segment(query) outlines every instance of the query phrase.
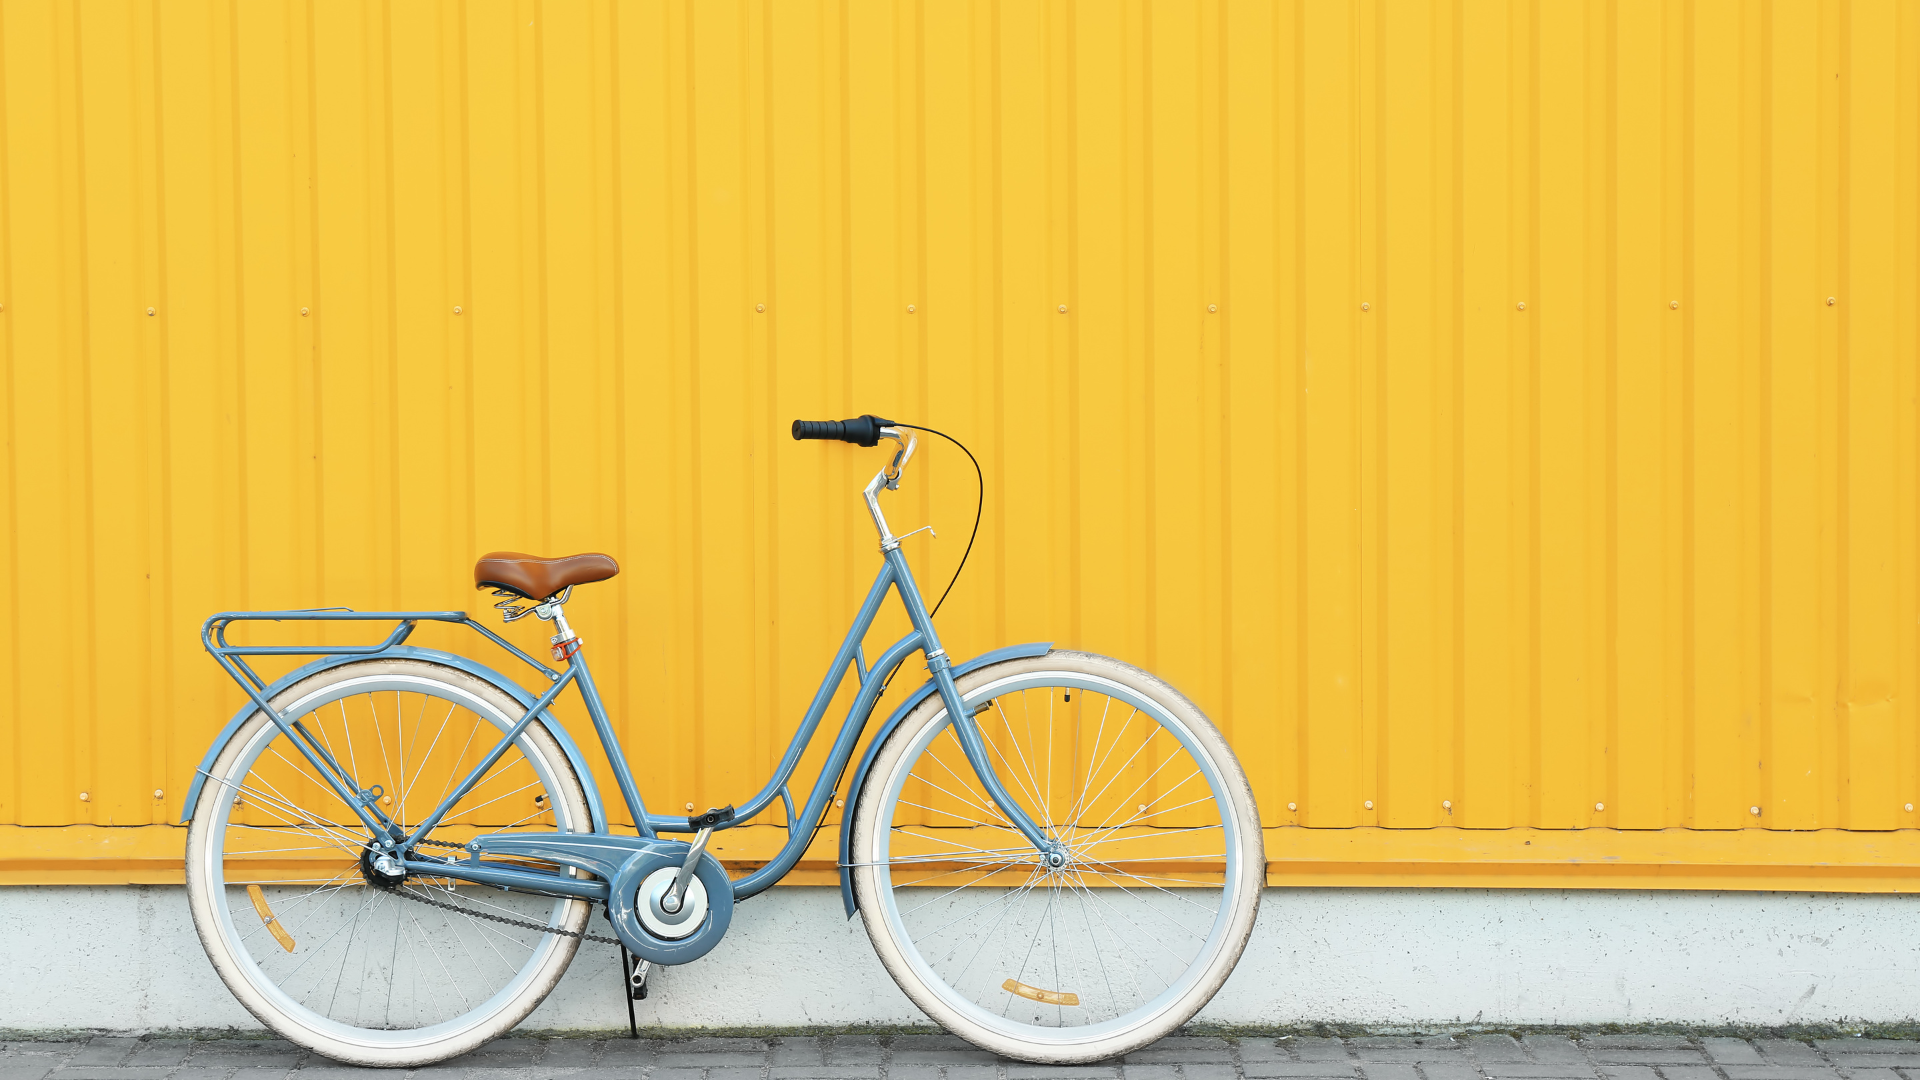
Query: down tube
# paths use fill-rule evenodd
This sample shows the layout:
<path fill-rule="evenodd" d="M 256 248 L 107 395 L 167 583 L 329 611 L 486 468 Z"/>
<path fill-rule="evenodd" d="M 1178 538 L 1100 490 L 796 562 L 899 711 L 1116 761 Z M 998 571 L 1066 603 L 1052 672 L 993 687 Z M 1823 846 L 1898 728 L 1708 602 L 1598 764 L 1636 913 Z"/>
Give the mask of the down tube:
<path fill-rule="evenodd" d="M 790 822 L 790 836 L 780 852 L 766 866 L 733 883 L 736 899 L 744 899 L 765 890 L 786 875 L 800 859 L 818 831 L 815 825 L 826 810 L 825 804 L 836 789 L 879 695 L 884 689 L 892 673 L 908 655 L 922 647 L 922 635 L 917 631 L 912 631 L 889 648 L 871 665 L 818 777 L 805 807 L 797 818 Z"/>

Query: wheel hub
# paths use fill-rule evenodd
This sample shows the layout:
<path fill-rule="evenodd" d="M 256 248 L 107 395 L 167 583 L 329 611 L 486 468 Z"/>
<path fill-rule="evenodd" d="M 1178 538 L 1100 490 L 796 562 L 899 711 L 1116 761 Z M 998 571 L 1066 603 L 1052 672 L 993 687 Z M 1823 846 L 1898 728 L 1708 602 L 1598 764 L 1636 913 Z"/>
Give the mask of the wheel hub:
<path fill-rule="evenodd" d="M 378 888 L 391 889 L 403 883 L 408 876 L 404 865 L 392 855 L 369 844 L 363 850 L 359 863 L 361 874 L 368 883 Z"/>

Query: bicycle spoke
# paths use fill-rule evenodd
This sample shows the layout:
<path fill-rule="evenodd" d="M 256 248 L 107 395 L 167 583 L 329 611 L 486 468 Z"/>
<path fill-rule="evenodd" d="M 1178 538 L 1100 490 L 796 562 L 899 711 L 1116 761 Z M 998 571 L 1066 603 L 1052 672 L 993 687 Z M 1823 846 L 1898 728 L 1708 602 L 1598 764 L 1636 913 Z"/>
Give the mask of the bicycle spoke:
<path fill-rule="evenodd" d="M 1017 888 L 1015 892 L 1004 895 L 997 899 L 989 901 L 973 909 L 954 919 L 942 924 L 931 931 L 927 932 L 925 936 L 929 938 L 937 936 L 948 928 L 971 917 L 979 912 L 999 904 L 1016 899 L 1024 891 L 1031 888 L 1034 882 L 1040 880 L 1037 867 L 1028 882 Z"/>
<path fill-rule="evenodd" d="M 1098 777 L 1113 753 L 1118 750 L 1122 742 L 1122 736 L 1139 712 L 1138 708 L 1133 708 L 1126 719 L 1122 721 L 1115 733 L 1115 739 L 1106 752 L 1088 773 L 1086 783 L 1083 787 L 1081 799 L 1073 808 L 1070 817 L 1077 818 L 1082 810 L 1089 802 L 1086 794 L 1092 784 Z M 1102 731 L 1104 731 L 1105 720 L 1103 715 Z M 1098 750 L 1098 740 L 1094 749 Z"/>
<path fill-rule="evenodd" d="M 1105 900 L 1095 890 L 1089 889 L 1085 891 L 1096 905 L 1102 906 L 1113 912 L 1140 936 L 1133 940 L 1145 940 L 1157 945 L 1178 963 L 1184 965 L 1188 963 L 1190 958 L 1180 956 L 1168 947 L 1156 936 L 1149 934 L 1128 918 L 1116 907 Z"/>
<path fill-rule="evenodd" d="M 976 871 L 991 866 L 999 867 L 1014 865 L 1010 859 L 999 863 L 978 863 L 954 870 L 930 879 L 923 879 L 905 884 L 915 886 L 924 886 L 929 881 L 951 876 L 957 873 Z M 921 904 L 900 912 L 902 918 L 946 898 L 963 889 L 970 887 L 970 883 L 963 883 Z"/>
<path fill-rule="evenodd" d="M 978 796 L 977 800 L 953 793 L 925 778 L 915 775 L 913 778 L 934 787 L 951 797 L 957 798 L 986 814 L 1008 821 L 993 804 L 991 798 L 982 791 L 975 791 L 966 777 L 973 774 L 970 766 L 967 774 L 962 774 L 946 762 L 943 757 L 931 755 L 934 763 L 938 764 L 956 780 L 958 786 L 966 790 L 969 796 Z M 956 753 L 965 761 L 964 752 L 959 748 L 958 737 L 949 727 L 943 734 Z"/>
<path fill-rule="evenodd" d="M 380 748 L 385 780 L 384 790 L 387 796 L 394 800 L 397 813 L 400 794 L 394 781 L 391 760 L 388 756 L 385 733 L 377 721 L 373 726 L 373 731 Z M 369 710 L 376 710 L 376 700 L 371 692 L 367 695 Z M 396 719 L 401 715 L 399 693 L 395 690 Z"/>
<path fill-rule="evenodd" d="M 1205 906 L 1181 896 L 1177 893 L 1139 877 L 1116 868 L 1112 873 L 1097 872 L 1103 877 L 1121 876 L 1131 878 L 1204 912 L 1211 918 L 1217 909 L 1209 910 Z M 1194 933 L 1190 928 L 1183 926 L 1153 905 L 1147 904 L 1147 909 L 1159 914 L 1184 932 L 1204 940 L 1205 935 Z M 1116 882 L 1111 882 L 1111 886 L 1131 898 L 1135 895 L 1125 886 Z"/>
<path fill-rule="evenodd" d="M 536 779 L 520 787 L 473 806 L 461 805 L 463 816 L 473 813 L 503 799 L 540 785 L 540 781 Z"/>
<path fill-rule="evenodd" d="M 978 819 L 964 817 L 947 810 L 910 801 L 902 798 L 899 803 L 906 806 L 910 806 L 943 816 L 953 817 L 972 825 L 991 827 L 995 827 L 994 823 Z"/>
<path fill-rule="evenodd" d="M 1170 757 L 1151 772 L 1131 791 L 1122 799 L 1118 800 L 1118 804 L 1123 807 L 1131 803 L 1138 795 L 1139 791 L 1155 778 L 1164 769 L 1176 759 Z M 1200 775 L 1197 766 L 1192 772 L 1169 790 L 1176 790 L 1188 780 Z M 1095 829 L 1102 829 L 1110 827 L 1105 821 Z M 1144 807 L 1152 806 L 1152 801 L 1146 804 L 1140 804 Z M 1143 809 L 1135 814 L 1145 814 Z M 1164 797 L 1164 795 L 1156 797 L 1155 802 L 1160 797 Z M 1134 819 L 1129 817 L 1129 821 Z"/>
<path fill-rule="evenodd" d="M 457 705 L 449 703 L 447 711 L 435 733 L 434 739 L 422 756 L 421 761 L 412 778 L 407 783 L 405 790 L 409 795 L 417 783 L 421 773 L 426 767 L 445 730 L 448 720 L 450 720 Z M 425 703 L 423 698 L 423 712 L 425 707 Z"/>
<path fill-rule="evenodd" d="M 1014 909 L 1014 902 L 1031 892 L 1034 885 L 1040 879 L 1037 874 L 1026 883 L 1009 892 L 1003 899 L 1008 901 L 986 933 L 981 936 L 980 944 L 955 976 L 954 981 L 959 982 L 977 959 L 992 935 Z M 965 942 L 957 942 L 942 961 L 950 959 Z"/>
<path fill-rule="evenodd" d="M 349 773 L 357 782 L 361 774 L 358 768 L 352 735 L 352 724 L 346 719 L 345 708 L 345 699 L 343 698 L 337 702 L 342 719 L 342 725 L 349 752 Z"/>
<path fill-rule="evenodd" d="M 1034 948 L 1038 944 L 1043 926 L 1050 920 L 1054 900 L 1058 890 L 1051 887 L 1052 881 L 1050 876 L 1047 905 L 1040 919 L 1036 919 L 1034 932 L 1030 939 L 1019 969 L 1015 976 L 1015 980 L 1023 980 Z M 1011 1006 L 1014 994 L 1009 993 L 1007 1001 L 1002 1010 L 1003 1016 Z"/>
<path fill-rule="evenodd" d="M 1084 832 L 1091 833 L 1112 831 L 1128 827 L 1141 817 L 1152 815 L 1145 812 L 1137 812 L 1135 816 L 1113 825 L 1105 825 L 1089 827 Z M 1213 797 L 1209 794 L 1163 810 L 1151 811 L 1152 814 L 1162 814 L 1173 813 L 1188 807 L 1214 801 Z M 1162 830 L 1169 835 L 1179 831 L 1191 831 L 1189 830 Z M 1194 828 L 1219 828 L 1221 825 L 1208 825 Z M 1143 804 L 1151 809 L 1153 803 Z M 1107 841 L 1102 840 L 1091 843 L 1103 843 Z"/>
<path fill-rule="evenodd" d="M 1085 897 L 1080 895 L 1083 890 L 1074 890 L 1079 903 L 1083 920 L 1087 928 L 1089 940 L 1094 942 L 1093 954 L 1098 962 L 1109 1001 L 1117 1001 L 1118 997 L 1113 990 L 1111 976 L 1107 969 L 1104 950 L 1099 947 L 1091 916 L 1087 908 Z"/>
<path fill-rule="evenodd" d="M 1012 731 L 1011 721 L 996 698 L 995 705 L 1008 735 L 1008 739 L 1020 759 L 1022 767 L 1031 786 L 1028 793 L 1035 802 L 1039 816 L 1046 817 L 1050 816 L 1050 806 L 1045 802 L 1041 790 L 1041 786 L 1017 738 Z M 1030 717 L 1025 716 L 1025 695 L 1021 694 L 1023 718 L 1027 720 L 1028 740 L 1032 743 L 1032 732 Z"/>

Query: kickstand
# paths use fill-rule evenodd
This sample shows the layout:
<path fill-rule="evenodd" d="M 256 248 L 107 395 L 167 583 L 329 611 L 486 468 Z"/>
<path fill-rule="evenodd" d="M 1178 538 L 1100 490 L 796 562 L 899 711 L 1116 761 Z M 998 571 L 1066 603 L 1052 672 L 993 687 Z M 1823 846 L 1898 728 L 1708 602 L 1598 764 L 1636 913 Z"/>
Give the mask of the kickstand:
<path fill-rule="evenodd" d="M 633 1003 L 635 995 L 632 991 L 631 983 L 632 961 L 627 950 L 623 944 L 621 948 L 622 966 L 622 980 L 623 990 L 622 995 L 626 1000 L 630 1029 L 630 1038 L 638 1039 L 637 1023 Z"/>

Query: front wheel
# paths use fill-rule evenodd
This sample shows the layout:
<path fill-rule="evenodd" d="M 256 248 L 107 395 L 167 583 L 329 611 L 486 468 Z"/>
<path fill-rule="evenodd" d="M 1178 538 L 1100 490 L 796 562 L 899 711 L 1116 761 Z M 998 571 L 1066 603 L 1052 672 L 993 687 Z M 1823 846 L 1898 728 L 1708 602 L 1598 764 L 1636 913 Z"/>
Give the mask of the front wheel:
<path fill-rule="evenodd" d="M 1253 926 L 1265 873 L 1263 841 L 1250 785 L 1221 735 L 1191 701 L 1144 671 L 1103 656 L 1059 651 L 993 664 L 962 676 L 957 683 L 1004 787 L 1041 828 L 1069 852 L 1065 866 L 1049 867 L 1000 811 L 965 757 L 940 697 L 924 701 L 887 737 L 859 796 L 853 823 L 853 880 L 864 923 L 883 963 L 907 996 L 944 1027 L 983 1048 L 1032 1062 L 1075 1063 L 1116 1057 L 1157 1040 L 1189 1020 L 1219 989 L 1236 963 Z"/>

